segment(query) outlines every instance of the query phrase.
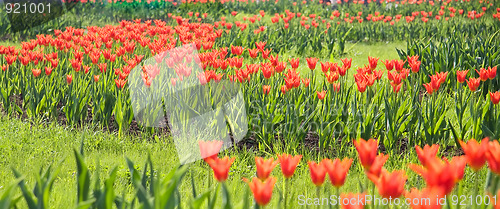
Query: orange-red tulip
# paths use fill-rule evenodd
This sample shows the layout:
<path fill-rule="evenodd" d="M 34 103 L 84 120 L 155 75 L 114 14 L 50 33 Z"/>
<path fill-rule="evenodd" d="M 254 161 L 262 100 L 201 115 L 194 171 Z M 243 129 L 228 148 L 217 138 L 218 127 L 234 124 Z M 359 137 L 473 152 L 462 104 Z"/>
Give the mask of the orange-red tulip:
<path fill-rule="evenodd" d="M 308 64 L 309 69 L 314 70 L 316 67 L 316 65 L 319 59 L 314 57 L 310 57 L 312 58 L 306 58 L 307 66 Z"/>
<path fill-rule="evenodd" d="M 254 177 L 250 183 L 247 179 L 243 179 L 244 181 L 248 183 L 251 190 L 254 196 L 255 201 L 258 205 L 263 206 L 267 205 L 270 201 L 272 197 L 272 194 L 274 186 L 277 180 L 273 177 L 268 178 L 267 180 L 263 182 L 259 179 L 255 177 Z"/>
<path fill-rule="evenodd" d="M 317 186 L 321 186 L 324 182 L 326 174 L 326 170 L 323 165 L 322 163 L 317 164 L 317 163 L 310 161 L 308 163 L 310 171 L 311 178 L 313 183 Z"/>
<path fill-rule="evenodd" d="M 425 188 L 419 191 L 417 188 L 413 188 L 410 192 L 406 192 L 404 197 L 412 201 L 408 202 L 409 203 L 412 209 L 441 209 L 442 205 L 438 202 L 439 199 L 444 197 L 443 191 L 441 189 L 437 188 Z"/>
<path fill-rule="evenodd" d="M 421 148 L 417 145 L 415 147 L 416 152 L 420 162 L 424 167 L 427 166 L 427 162 L 435 158 L 439 149 L 439 145 L 435 144 L 431 145 L 433 146 L 425 145 L 423 149 Z"/>
<path fill-rule="evenodd" d="M 362 165 L 365 169 L 368 169 L 372 165 L 375 160 L 376 156 L 377 158 L 378 145 L 377 141 L 373 139 L 366 140 L 362 139 L 357 140 L 359 141 L 354 140 L 354 144 L 358 153 L 359 158 Z"/>
<path fill-rule="evenodd" d="M 323 100 L 325 97 L 327 92 L 328 91 L 324 90 L 320 92 L 317 91 L 317 96 L 319 100 Z"/>
<path fill-rule="evenodd" d="M 206 161 L 213 170 L 215 179 L 220 182 L 224 182 L 228 177 L 229 170 L 231 166 L 235 159 L 236 158 L 230 158 L 226 155 L 225 157 L 221 159 L 217 157 L 213 158 L 207 158 L 207 160 Z"/>
<path fill-rule="evenodd" d="M 398 170 L 400 171 L 394 171 L 391 173 L 385 170 L 382 170 L 381 174 L 379 177 L 372 175 L 368 174 L 368 176 L 373 183 L 374 181 L 374 183 L 377 188 L 380 195 L 385 198 L 398 198 L 403 194 L 404 190 L 404 186 L 407 179 L 406 175 L 405 175 L 404 171 Z"/>
<path fill-rule="evenodd" d="M 500 91 L 499 91 L 492 93 L 493 92 L 489 92 L 490 96 L 490 99 L 492 103 L 496 105 L 497 104 L 500 102 Z"/>
<path fill-rule="evenodd" d="M 469 80 L 467 80 L 467 82 L 468 86 L 471 91 L 476 91 L 480 84 L 480 81 L 482 81 L 478 78 L 469 78 Z"/>
<path fill-rule="evenodd" d="M 270 91 L 271 87 L 268 85 L 263 85 L 263 93 L 266 95 L 268 95 Z"/>
<path fill-rule="evenodd" d="M 32 73 L 34 77 L 36 77 L 40 76 L 41 72 L 41 69 L 32 69 Z"/>
<path fill-rule="evenodd" d="M 223 144 L 223 141 L 216 140 L 212 141 L 203 141 L 199 140 L 198 143 L 201 157 L 206 161 L 210 158 L 214 159 L 217 158 L 217 155 L 221 149 Z"/>
<path fill-rule="evenodd" d="M 373 57 L 368 56 L 369 64 L 370 69 L 373 70 L 377 67 L 377 65 L 379 58 Z"/>
<path fill-rule="evenodd" d="M 389 157 L 389 155 L 380 154 L 378 155 L 377 155 L 375 159 L 371 165 L 368 169 L 365 169 L 366 173 L 375 176 L 380 176 L 380 175 L 382 168 Z"/>
<path fill-rule="evenodd" d="M 277 156 L 280 163 L 281 169 L 283 174 L 285 178 L 291 178 L 293 175 L 297 166 L 300 161 L 302 157 L 302 155 L 297 155 L 292 157 L 292 156 L 288 154 L 284 154 L 280 155 L 278 154 Z"/>
<path fill-rule="evenodd" d="M 346 158 L 341 161 L 340 159 L 331 160 L 329 159 L 323 159 L 322 163 L 327 171 L 331 184 L 336 187 L 341 187 L 345 182 L 346 177 L 351 165 L 353 160 L 348 158 Z"/>
<path fill-rule="evenodd" d="M 449 194 L 452 190 L 456 183 L 463 178 L 464 170 L 466 163 L 466 159 L 463 157 L 455 157 L 450 161 L 444 161 L 437 157 L 432 158 L 434 159 L 428 159 L 426 167 L 419 166 L 414 164 L 410 164 L 409 167 L 424 178 L 428 187 L 442 189 L 443 194 Z"/>
<path fill-rule="evenodd" d="M 263 180 L 267 179 L 274 168 L 278 163 L 278 161 L 276 161 L 272 158 L 266 160 L 261 157 L 256 157 L 255 159 L 257 170 L 257 177 L 262 180 Z"/>
<path fill-rule="evenodd" d="M 364 209 L 365 207 L 365 198 L 366 194 L 362 193 L 362 194 L 357 193 L 359 194 L 347 193 L 349 194 L 341 194 L 340 197 L 340 204 L 342 209 Z M 351 201 L 354 200 L 356 201 Z"/>
<path fill-rule="evenodd" d="M 466 76 L 469 70 L 466 70 L 462 71 L 458 70 L 456 73 L 457 77 L 457 81 L 460 83 L 462 83 L 466 81 Z"/>
<path fill-rule="evenodd" d="M 66 80 L 68 84 L 71 84 L 73 79 L 72 75 L 66 75 Z"/>
<path fill-rule="evenodd" d="M 488 146 L 489 148 L 486 153 L 486 157 L 488 164 L 488 166 L 491 171 L 492 172 L 498 175 L 500 175 L 500 145 L 498 141 L 496 140 L 488 142 Z"/>
<path fill-rule="evenodd" d="M 482 143 L 478 143 L 474 138 L 470 140 L 466 143 L 462 141 L 459 142 L 465 154 L 468 165 L 475 171 L 476 171 L 480 170 L 483 165 L 485 164 L 486 160 L 486 152 L 488 149 L 488 143 L 489 139 L 488 138 L 484 138 L 481 142 Z"/>

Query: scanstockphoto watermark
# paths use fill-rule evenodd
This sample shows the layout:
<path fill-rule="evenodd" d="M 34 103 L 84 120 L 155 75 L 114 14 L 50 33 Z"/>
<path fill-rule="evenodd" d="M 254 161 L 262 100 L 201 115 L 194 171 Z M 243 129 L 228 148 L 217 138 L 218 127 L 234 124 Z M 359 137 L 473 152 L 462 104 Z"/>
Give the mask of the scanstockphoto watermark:
<path fill-rule="evenodd" d="M 441 205 L 441 206 L 448 205 L 470 206 L 475 205 L 496 205 L 497 198 L 496 196 L 480 195 L 475 196 L 458 195 L 429 197 L 413 198 L 384 198 L 371 195 L 358 194 L 358 195 L 344 197 L 336 195 L 332 195 L 328 197 L 308 197 L 305 195 L 298 195 L 297 200 L 299 205 L 316 206 L 341 205 L 367 205 L 398 206 L 418 205 L 422 206 Z"/>

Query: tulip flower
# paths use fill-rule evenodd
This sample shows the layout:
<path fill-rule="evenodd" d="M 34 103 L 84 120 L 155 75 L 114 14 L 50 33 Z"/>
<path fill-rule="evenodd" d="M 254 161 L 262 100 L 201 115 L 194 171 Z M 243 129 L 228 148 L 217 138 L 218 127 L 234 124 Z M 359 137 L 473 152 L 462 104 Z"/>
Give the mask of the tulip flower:
<path fill-rule="evenodd" d="M 302 157 L 302 155 L 300 155 L 292 156 L 288 154 L 284 154 L 280 155 L 278 154 L 277 156 L 280 163 L 281 169 L 284 176 L 284 177 L 288 179 L 292 177 L 294 173 L 296 168 Z"/>
<path fill-rule="evenodd" d="M 492 67 L 488 67 L 488 75 L 489 79 L 493 80 L 496 76 L 497 72 L 497 66 L 493 67 L 492 69 Z"/>
<path fill-rule="evenodd" d="M 309 69 L 314 70 L 316 67 L 316 65 L 319 59 L 314 57 L 310 57 L 312 58 L 306 58 L 307 66 L 308 64 Z"/>
<path fill-rule="evenodd" d="M 368 56 L 369 64 L 370 69 L 373 70 L 377 67 L 377 65 L 379 58 L 372 57 Z"/>
<path fill-rule="evenodd" d="M 457 81 L 460 83 L 462 83 L 466 81 L 466 76 L 469 70 L 467 70 L 461 71 L 459 70 L 456 72 L 457 76 Z"/>
<path fill-rule="evenodd" d="M 443 191 L 441 189 L 437 188 L 425 188 L 419 191 L 417 188 L 412 188 L 410 192 L 407 192 L 404 194 L 405 198 L 412 200 L 418 200 L 420 201 L 410 201 L 410 207 L 413 209 L 441 209 L 442 205 L 438 202 L 439 199 L 444 197 Z M 425 202 L 420 200 L 430 200 Z"/>
<path fill-rule="evenodd" d="M 343 58 L 345 59 L 341 59 L 341 60 L 343 64 L 343 68 L 345 65 L 345 70 L 347 70 L 351 68 L 352 58 Z"/>
<path fill-rule="evenodd" d="M 404 171 L 400 170 L 401 171 L 394 171 L 391 173 L 383 169 L 379 177 L 375 176 L 369 174 L 368 176 L 374 183 L 377 188 L 380 195 L 385 198 L 398 198 L 403 194 L 404 190 L 404 186 L 407 179 L 406 174 L 405 176 Z"/>
<path fill-rule="evenodd" d="M 268 85 L 263 85 L 263 93 L 266 95 L 268 95 L 270 91 L 271 87 Z"/>
<path fill-rule="evenodd" d="M 369 169 L 375 160 L 377 156 L 378 144 L 376 140 L 372 139 L 367 140 L 367 141 L 361 138 L 358 141 L 354 140 L 354 144 L 358 153 L 359 159 L 362 165 L 365 169 Z"/>
<path fill-rule="evenodd" d="M 35 78 L 39 76 L 40 76 L 41 72 L 41 69 L 32 69 L 32 71 L 31 69 L 32 73 Z"/>
<path fill-rule="evenodd" d="M 353 160 L 348 158 L 346 158 L 341 161 L 340 159 L 331 160 L 329 159 L 324 159 L 322 162 L 328 174 L 330 181 L 332 185 L 338 188 L 342 186 L 345 182 L 346 177 L 351 165 Z"/>
<path fill-rule="evenodd" d="M 342 209 L 364 209 L 365 207 L 365 198 L 366 194 L 363 193 L 359 194 L 348 193 L 346 194 L 341 194 L 340 197 L 341 200 L 339 204 L 340 204 Z M 356 201 L 351 201 L 351 200 L 355 200 Z"/>
<path fill-rule="evenodd" d="M 477 71 L 477 68 L 476 71 L 479 75 L 482 82 L 483 80 L 483 82 L 488 80 L 489 78 L 489 74 L 487 70 L 483 68 L 481 68 L 480 71 Z"/>
<path fill-rule="evenodd" d="M 452 190 L 456 183 L 463 178 L 464 170 L 466 163 L 466 159 L 462 157 L 455 157 L 450 161 L 444 161 L 437 157 L 428 160 L 426 167 L 424 167 L 413 164 L 410 164 L 409 167 L 414 171 L 423 177 L 426 181 L 427 187 L 432 188 L 442 189 L 444 195 L 449 194 Z"/>
<path fill-rule="evenodd" d="M 267 179 L 274 168 L 278 163 L 278 162 L 271 158 L 266 160 L 261 157 L 256 157 L 255 159 L 257 170 L 257 177 L 262 180 L 266 180 Z"/>
<path fill-rule="evenodd" d="M 488 164 L 488 166 L 491 171 L 492 172 L 498 175 L 500 175 L 500 145 L 498 141 L 499 140 L 493 140 L 488 143 L 488 149 L 486 153 L 486 157 Z"/>
<path fill-rule="evenodd" d="M 492 93 L 493 92 L 489 92 L 491 102 L 495 105 L 499 103 L 500 101 L 500 91 L 499 91 Z"/>
<path fill-rule="evenodd" d="M 418 73 L 419 69 L 420 69 L 421 61 L 417 61 L 419 60 L 415 61 L 411 63 L 409 63 L 411 70 L 414 73 Z"/>
<path fill-rule="evenodd" d="M 480 80 L 481 82 L 480 78 L 469 78 L 469 80 L 467 80 L 467 82 L 468 86 L 471 91 L 476 91 L 480 84 Z"/>
<path fill-rule="evenodd" d="M 216 140 L 212 141 L 203 141 L 199 140 L 198 143 L 201 157 L 206 161 L 210 158 L 213 159 L 217 158 L 217 155 L 221 149 L 223 144 L 223 141 Z"/>
<path fill-rule="evenodd" d="M 377 155 L 370 167 L 367 169 L 365 169 L 366 174 L 369 175 L 376 176 L 380 176 L 380 174 L 385 163 L 388 160 L 389 156 L 389 155 L 388 155 L 381 154 Z"/>
<path fill-rule="evenodd" d="M 300 62 L 299 58 L 291 58 L 289 61 L 291 66 L 293 69 L 297 69 L 299 65 L 299 60 Z"/>
<path fill-rule="evenodd" d="M 320 92 L 317 91 L 317 96 L 319 100 L 323 100 L 325 97 L 327 92 L 328 91 L 324 90 Z"/>
<path fill-rule="evenodd" d="M 251 190 L 254 196 L 254 198 L 256 202 L 259 206 L 263 206 L 267 205 L 270 201 L 272 197 L 272 194 L 274 186 L 277 180 L 273 177 L 271 177 L 264 181 L 264 182 L 259 179 L 254 177 L 250 183 L 247 179 L 242 179 L 247 183 L 248 183 Z"/>
<path fill-rule="evenodd" d="M 214 176 L 218 182 L 224 182 L 228 177 L 229 170 L 231 166 L 235 159 L 236 158 L 230 158 L 226 155 L 225 157 L 221 159 L 217 157 L 213 158 L 207 158 L 206 161 L 212 169 L 214 173 Z"/>
<path fill-rule="evenodd" d="M 386 61 L 382 61 L 382 62 L 386 67 L 387 70 L 390 71 L 394 68 L 394 62 L 391 60 L 384 60 Z"/>
<path fill-rule="evenodd" d="M 431 160 L 436 157 L 437 153 L 439 149 L 439 145 L 435 144 L 431 145 L 433 146 L 425 145 L 423 149 L 421 148 L 417 145 L 415 147 L 416 152 L 420 162 L 424 167 L 427 166 L 427 162 Z"/>
<path fill-rule="evenodd" d="M 66 75 L 66 80 L 68 85 L 72 83 L 73 78 L 72 75 Z"/>
<path fill-rule="evenodd" d="M 334 91 L 338 93 L 340 90 L 340 83 L 334 83 L 332 84 Z"/>
<path fill-rule="evenodd" d="M 484 138 L 481 142 L 482 143 L 478 143 L 474 138 L 470 140 L 466 143 L 462 141 L 459 142 L 461 146 L 464 151 L 467 162 L 468 165 L 476 172 L 481 169 L 481 167 L 485 164 L 486 160 L 486 152 L 488 149 L 488 143 L 489 139 L 488 138 Z"/>
<path fill-rule="evenodd" d="M 94 81 L 96 82 L 100 81 L 99 80 L 100 75 L 94 75 L 93 78 L 94 76 Z"/>
<path fill-rule="evenodd" d="M 320 187 L 324 182 L 326 175 L 326 170 L 323 165 L 322 163 L 317 164 L 317 163 L 310 161 L 308 163 L 310 171 L 311 178 L 313 183 L 318 187 Z"/>

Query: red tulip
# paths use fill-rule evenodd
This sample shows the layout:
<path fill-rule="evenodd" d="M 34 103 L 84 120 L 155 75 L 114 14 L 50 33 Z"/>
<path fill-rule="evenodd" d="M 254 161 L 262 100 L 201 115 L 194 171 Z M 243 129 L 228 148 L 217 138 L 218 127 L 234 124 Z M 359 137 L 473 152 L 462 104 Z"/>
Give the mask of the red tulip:
<path fill-rule="evenodd" d="M 317 95 L 319 100 L 323 100 L 325 98 L 326 94 L 326 92 L 328 91 L 324 90 L 320 92 L 317 91 Z"/>
<path fill-rule="evenodd" d="M 271 87 L 268 85 L 263 85 L 263 93 L 266 95 L 268 95 L 270 91 Z"/>
<path fill-rule="evenodd" d="M 347 70 L 351 68 L 352 58 L 343 58 L 345 59 L 341 59 L 341 60 L 343 64 L 344 67 L 345 65 L 345 70 Z"/>
<path fill-rule="evenodd" d="M 481 68 L 480 71 L 477 71 L 477 68 L 476 71 L 479 74 L 481 81 L 485 81 L 489 79 L 489 74 L 487 70 L 483 68 Z"/>
<path fill-rule="evenodd" d="M 228 177 L 229 170 L 231 166 L 235 159 L 236 158 L 230 158 L 227 156 L 223 157 L 225 158 L 219 159 L 218 157 L 212 158 L 207 158 L 206 161 L 212 169 L 214 173 L 214 177 L 215 177 L 217 181 L 222 182 L 226 181 Z"/>
<path fill-rule="evenodd" d="M 398 198 L 403 194 L 404 190 L 404 186 L 407 179 L 406 174 L 405 176 L 404 171 L 394 171 L 391 173 L 385 170 L 382 170 L 381 174 L 379 177 L 375 176 L 369 174 L 368 176 L 374 183 L 377 188 L 380 195 L 385 198 Z"/>
<path fill-rule="evenodd" d="M 488 67 L 488 75 L 489 79 L 493 80 L 496 76 L 497 72 L 497 66 L 496 66 L 492 68 L 490 67 Z"/>
<path fill-rule="evenodd" d="M 426 181 L 427 187 L 432 188 L 442 189 L 443 194 L 449 194 L 452 190 L 456 183 L 463 178 L 464 170 L 466 163 L 466 159 L 462 157 L 455 157 L 450 161 L 444 161 L 436 157 L 428 160 L 426 167 L 424 167 L 413 164 L 410 164 L 409 167 L 414 171 L 423 177 Z"/>
<path fill-rule="evenodd" d="M 322 163 L 316 164 L 315 162 L 309 161 L 308 163 L 310 171 L 311 178 L 313 183 L 318 187 L 322 185 L 324 182 L 326 174 L 326 170 L 323 165 Z"/>
<path fill-rule="evenodd" d="M 68 84 L 71 84 L 73 79 L 72 75 L 66 75 L 66 80 Z"/>
<path fill-rule="evenodd" d="M 468 86 L 471 91 L 476 91 L 480 84 L 480 81 L 482 81 L 478 78 L 469 78 L 469 80 L 467 80 L 467 82 Z"/>
<path fill-rule="evenodd" d="M 474 139 L 469 140 L 467 143 L 460 141 L 460 144 L 465 154 L 467 161 L 468 165 L 476 172 L 481 169 L 481 167 L 485 164 L 486 160 L 485 154 L 488 149 L 488 143 L 489 139 L 488 138 L 484 138 L 481 142 L 480 144 Z"/>
<path fill-rule="evenodd" d="M 370 69 L 373 70 L 377 67 L 377 65 L 379 58 L 372 57 L 368 56 L 369 64 Z"/>
<path fill-rule="evenodd" d="M 41 69 L 32 69 L 32 71 L 31 69 L 32 73 L 35 78 L 39 76 L 40 76 L 41 72 Z"/>
<path fill-rule="evenodd" d="M 382 168 L 389 157 L 389 155 L 388 155 L 381 154 L 377 155 L 373 162 L 368 169 L 365 170 L 367 174 L 372 175 L 377 177 L 380 175 Z"/>
<path fill-rule="evenodd" d="M 486 157 L 488 164 L 488 166 L 491 171 L 492 172 L 498 175 L 500 175 L 500 145 L 498 141 L 499 140 L 493 140 L 488 143 L 488 149 L 486 153 Z"/>
<path fill-rule="evenodd" d="M 358 141 L 354 140 L 354 144 L 358 153 L 359 158 L 362 165 L 365 169 L 369 169 L 375 160 L 377 156 L 378 144 L 376 140 L 372 139 L 370 139 L 366 141 L 363 139 L 359 139 Z"/>
<path fill-rule="evenodd" d="M 418 61 L 415 61 L 411 63 L 409 63 L 411 70 L 413 73 L 418 73 L 418 72 L 420 68 L 421 62 L 417 60 Z"/>
<path fill-rule="evenodd" d="M 301 80 L 305 87 L 308 87 L 310 83 L 310 79 L 301 79 Z"/>
<path fill-rule="evenodd" d="M 393 88 L 393 90 L 396 94 L 397 93 L 400 91 L 402 84 L 403 83 L 396 84 L 396 83 L 391 81 L 390 83 Z"/>
<path fill-rule="evenodd" d="M 117 88 L 122 89 L 126 83 L 126 80 L 122 79 L 116 79 L 114 80 L 117 87 Z"/>
<path fill-rule="evenodd" d="M 299 60 L 300 62 L 299 58 L 291 58 L 289 61 L 291 65 L 291 66 L 293 69 L 297 69 L 299 65 Z"/>
<path fill-rule="evenodd" d="M 457 81 L 460 83 L 462 83 L 466 81 L 466 76 L 469 70 L 467 70 L 461 71 L 459 70 L 456 72 L 457 76 Z"/>
<path fill-rule="evenodd" d="M 217 158 L 217 155 L 221 149 L 223 144 L 223 141 L 216 140 L 212 141 L 200 141 L 202 140 L 198 141 L 198 142 L 201 158 L 205 160 L 206 162 L 209 158 L 213 159 Z"/>
<path fill-rule="evenodd" d="M 500 102 L 500 91 L 499 91 L 492 93 L 493 92 L 489 92 L 490 96 L 490 99 L 492 103 L 496 105 L 497 104 Z"/>
<path fill-rule="evenodd" d="M 410 200 L 414 200 L 416 201 L 411 201 L 409 202 L 412 209 L 441 209 L 442 205 L 437 201 L 444 196 L 442 189 L 436 188 L 425 188 L 419 191 L 417 188 L 412 188 L 410 192 L 406 192 L 404 197 Z M 423 200 L 429 200 L 427 201 L 421 201 Z"/>
<path fill-rule="evenodd" d="M 256 157 L 255 159 L 257 170 L 257 177 L 262 180 L 263 180 L 267 179 L 274 168 L 278 163 L 278 162 L 271 158 L 266 160 L 261 157 Z"/>
<path fill-rule="evenodd" d="M 52 73 L 53 69 L 54 68 L 49 67 L 45 67 L 45 74 L 48 76 Z"/>
<path fill-rule="evenodd" d="M 99 80 L 100 75 L 94 75 L 93 77 L 95 82 L 98 82 Z"/>
<path fill-rule="evenodd" d="M 300 161 L 302 157 L 302 155 L 297 155 L 292 157 L 292 156 L 288 154 L 284 154 L 280 155 L 278 154 L 277 156 L 280 163 L 281 169 L 283 174 L 285 178 L 291 178 L 293 175 L 297 166 Z"/>
<path fill-rule="evenodd" d="M 345 194 L 340 194 L 340 200 L 342 200 L 338 203 L 340 204 L 342 209 L 364 209 L 365 207 L 365 200 L 366 194 L 358 194 L 349 193 Z"/>
<path fill-rule="evenodd" d="M 272 197 L 272 194 L 274 186 L 277 180 L 273 177 L 268 178 L 267 180 L 263 182 L 257 178 L 254 177 L 250 183 L 247 179 L 243 179 L 244 181 L 248 183 L 251 190 L 254 196 L 255 201 L 258 205 L 263 206 L 267 205 L 270 201 Z"/>
<path fill-rule="evenodd" d="M 387 70 L 390 71 L 394 68 L 394 62 L 391 60 L 384 60 L 386 61 L 382 61 L 382 62 L 386 67 Z"/>
<path fill-rule="evenodd" d="M 435 158 L 439 149 L 439 145 L 435 144 L 431 145 L 433 146 L 425 145 L 423 149 L 421 148 L 417 145 L 415 147 L 416 152 L 420 162 L 424 167 L 426 167 L 429 161 Z"/>
<path fill-rule="evenodd" d="M 335 92 L 339 92 L 340 90 L 340 83 L 333 83 L 332 85 Z"/>
<path fill-rule="evenodd" d="M 353 160 L 348 158 L 346 158 L 341 161 L 340 159 L 331 160 L 329 159 L 325 159 L 321 162 L 324 166 L 329 176 L 330 181 L 332 185 L 338 188 L 342 186 L 345 182 L 346 177 L 351 165 Z"/>
<path fill-rule="evenodd" d="M 314 70 L 316 67 L 316 65 L 319 59 L 314 57 L 310 57 L 312 58 L 306 58 L 307 66 L 308 64 L 309 69 Z"/>

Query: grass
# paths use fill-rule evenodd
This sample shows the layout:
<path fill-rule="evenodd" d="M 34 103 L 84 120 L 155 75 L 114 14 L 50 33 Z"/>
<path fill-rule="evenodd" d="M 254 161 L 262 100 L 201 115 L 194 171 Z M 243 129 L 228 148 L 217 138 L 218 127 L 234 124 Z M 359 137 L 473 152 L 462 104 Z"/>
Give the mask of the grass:
<path fill-rule="evenodd" d="M 171 170 L 179 165 L 178 157 L 175 148 L 168 137 L 154 137 L 150 138 L 135 136 L 128 136 L 120 138 L 115 134 L 98 131 L 87 128 L 79 129 L 72 129 L 52 123 L 46 124 L 30 122 L 2 117 L 0 121 L 0 193 L 15 180 L 10 168 L 15 168 L 26 176 L 28 185 L 32 185 L 35 177 L 39 170 L 53 164 L 60 166 L 60 172 L 53 188 L 53 192 L 50 197 L 51 208 L 70 208 L 75 206 L 76 192 L 76 165 L 73 155 L 73 148 L 79 148 L 82 139 L 84 143 L 85 159 L 93 175 L 100 167 L 100 175 L 103 180 L 115 166 L 119 168 L 115 189 L 117 195 L 125 194 L 127 199 L 131 200 L 134 192 L 129 180 L 128 168 L 125 163 L 125 156 L 135 162 L 137 169 L 142 169 L 149 153 L 159 176 L 164 176 Z M 222 153 L 237 158 L 231 169 L 228 183 L 230 193 L 236 204 L 238 198 L 243 197 L 247 188 L 241 177 L 250 178 L 255 174 L 255 164 L 253 160 L 255 156 L 274 157 L 258 151 L 254 152 L 247 150 L 238 150 Z M 291 182 L 290 202 L 298 208 L 298 195 L 314 198 L 316 189 L 311 182 L 306 161 L 315 161 L 317 154 L 306 149 L 300 149 L 294 154 L 303 154 L 304 156 Z M 192 174 L 195 180 L 197 191 L 207 191 L 209 182 L 212 177 L 209 173 L 209 168 L 202 160 L 189 165 L 190 169 L 179 189 L 184 199 L 192 197 L 190 180 Z M 412 186 L 422 187 L 422 181 L 416 174 L 405 167 L 409 163 L 417 163 L 416 153 L 412 152 L 396 156 L 391 156 L 385 166 L 387 170 L 405 169 L 409 178 L 407 190 Z M 346 184 L 340 191 L 345 192 L 360 192 L 360 185 L 365 186 L 366 179 L 361 166 L 357 161 L 357 154 L 352 146 L 345 155 L 355 159 L 350 171 Z M 283 184 L 279 166 L 274 169 L 272 175 L 278 178 L 270 208 L 278 207 Z M 325 183 L 322 194 L 333 194 L 333 187 Z M 466 193 L 471 193 L 470 188 L 474 184 L 465 182 L 461 184 Z M 466 180 L 471 182 L 473 173 L 467 168 Z M 480 172 L 480 182 L 484 182 L 486 169 Z M 336 156 L 326 156 L 332 159 Z"/>

